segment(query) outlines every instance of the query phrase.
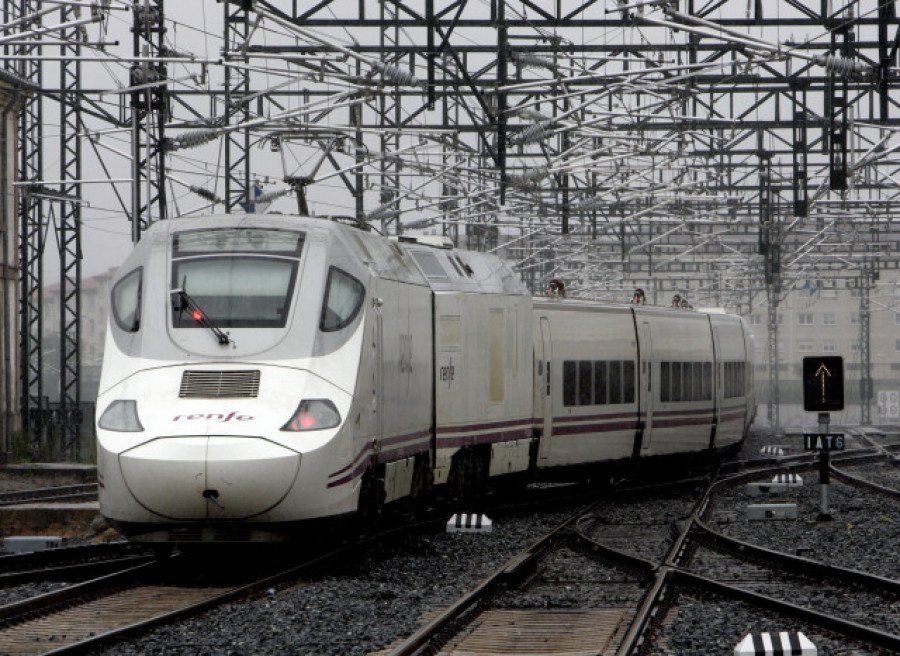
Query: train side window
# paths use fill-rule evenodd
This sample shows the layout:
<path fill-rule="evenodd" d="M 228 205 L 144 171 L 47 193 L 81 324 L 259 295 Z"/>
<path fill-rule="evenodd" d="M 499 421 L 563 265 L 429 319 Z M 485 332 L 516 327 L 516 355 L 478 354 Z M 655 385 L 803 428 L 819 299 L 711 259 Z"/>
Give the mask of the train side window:
<path fill-rule="evenodd" d="M 672 362 L 672 389 L 671 400 L 676 402 L 684 400 L 681 394 L 682 387 L 681 378 L 681 362 Z"/>
<path fill-rule="evenodd" d="M 635 399 L 635 363 L 632 361 L 624 361 L 622 364 L 622 388 L 623 394 L 622 403 L 633 403 Z"/>
<path fill-rule="evenodd" d="M 456 262 L 453 257 L 447 256 L 447 260 L 451 265 L 453 269 L 454 269 L 458 276 L 462 277 L 464 274 L 460 267 Z"/>
<path fill-rule="evenodd" d="M 733 398 L 743 396 L 746 390 L 745 379 L 746 370 L 744 362 L 726 362 L 724 365 L 724 391 L 723 393 L 725 398 Z"/>
<path fill-rule="evenodd" d="M 472 268 L 458 256 L 456 256 L 456 260 L 462 268 L 465 273 L 469 277 L 471 277 L 475 274 Z"/>
<path fill-rule="evenodd" d="M 604 361 L 596 361 L 594 364 L 594 404 L 599 405 L 603 405 L 607 404 L 607 363 Z"/>
<path fill-rule="evenodd" d="M 712 400 L 712 363 L 708 362 L 704 362 L 702 365 L 702 377 L 701 384 L 702 400 Z"/>
<path fill-rule="evenodd" d="M 671 362 L 660 362 L 660 402 L 669 402 L 671 399 Z"/>
<path fill-rule="evenodd" d="M 125 332 L 137 332 L 140 327 L 140 315 L 142 288 L 142 268 L 137 268 L 118 281 L 111 291 L 111 302 L 113 315 L 117 325 Z"/>
<path fill-rule="evenodd" d="M 359 281 L 343 271 L 335 267 L 330 267 L 320 319 L 320 329 L 324 332 L 330 332 L 342 329 L 351 323 L 358 313 L 365 297 L 365 288 Z"/>
<path fill-rule="evenodd" d="M 578 405 L 592 405 L 593 401 L 593 391 L 592 387 L 593 371 L 593 361 L 578 361 Z"/>
<path fill-rule="evenodd" d="M 564 406 L 569 407 L 576 406 L 578 401 L 577 386 L 577 361 L 563 361 L 563 402 Z"/>
<path fill-rule="evenodd" d="M 689 401 L 696 401 L 700 400 L 702 392 L 701 391 L 701 363 L 697 362 L 692 362 L 686 365 L 690 367 L 690 394 Z"/>
<path fill-rule="evenodd" d="M 622 380 L 621 376 L 622 362 L 618 361 L 610 361 L 608 364 L 608 391 L 610 404 L 617 404 L 622 403 Z"/>

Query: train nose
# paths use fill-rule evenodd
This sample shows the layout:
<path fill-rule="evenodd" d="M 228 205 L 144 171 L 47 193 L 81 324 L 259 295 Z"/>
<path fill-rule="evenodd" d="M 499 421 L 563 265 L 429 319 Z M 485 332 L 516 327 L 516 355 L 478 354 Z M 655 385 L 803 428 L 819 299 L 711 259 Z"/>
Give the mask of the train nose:
<path fill-rule="evenodd" d="M 263 439 L 246 437 L 173 437 L 154 440 L 124 452 L 119 457 L 122 474 L 129 491 L 140 504 L 155 514 L 174 520 L 245 519 L 264 513 L 276 506 L 287 494 L 295 481 L 300 465 L 300 454 Z"/>

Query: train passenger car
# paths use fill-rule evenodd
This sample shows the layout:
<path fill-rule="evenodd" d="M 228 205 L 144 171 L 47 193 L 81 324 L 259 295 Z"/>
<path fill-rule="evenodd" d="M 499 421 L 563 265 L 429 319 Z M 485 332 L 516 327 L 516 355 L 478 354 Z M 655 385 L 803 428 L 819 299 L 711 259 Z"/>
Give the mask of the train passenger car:
<path fill-rule="evenodd" d="M 612 470 L 616 464 L 667 456 L 688 456 L 735 447 L 749 428 L 755 403 L 752 382 L 752 337 L 742 319 L 722 314 L 628 305 L 620 306 L 554 298 L 535 302 L 534 320 L 535 384 L 533 392 L 536 431 L 541 442 L 536 467 L 549 473 L 558 468 L 603 465 Z"/>
<path fill-rule="evenodd" d="M 311 522 L 350 518 L 375 522 L 386 504 L 426 505 L 438 489 L 446 499 L 467 499 L 505 480 L 524 481 L 543 476 L 568 475 L 581 468 L 623 471 L 647 459 L 706 455 L 737 444 L 752 422 L 752 339 L 741 320 L 726 315 L 554 298 L 533 299 L 506 263 L 493 255 L 458 251 L 446 244 L 403 238 L 392 241 L 346 221 L 272 215 L 230 215 L 160 221 L 149 228 L 113 280 L 111 314 L 97 406 L 98 477 L 101 514 L 131 539 L 175 543 L 269 541 L 307 530 Z"/>
<path fill-rule="evenodd" d="M 410 240 L 402 244 L 420 267 L 433 290 L 435 382 L 435 457 L 433 483 L 445 487 L 445 494 L 452 498 L 465 498 L 468 491 L 486 486 L 490 477 L 522 474 L 528 470 L 533 441 L 531 400 L 532 378 L 531 316 L 532 304 L 530 293 L 505 262 L 493 256 L 475 252 L 463 252 L 448 248 L 435 248 Z"/>
<path fill-rule="evenodd" d="M 386 239 L 336 222 L 298 218 L 232 215 L 209 218 L 160 221 L 148 229 L 113 281 L 111 315 L 97 406 L 98 477 L 101 514 L 126 535 L 165 541 L 266 540 L 293 522 L 356 512 L 362 488 L 377 476 L 379 493 L 365 496 L 377 502 L 414 493 L 416 460 L 430 467 L 432 412 L 432 324 L 429 286 L 408 253 Z"/>

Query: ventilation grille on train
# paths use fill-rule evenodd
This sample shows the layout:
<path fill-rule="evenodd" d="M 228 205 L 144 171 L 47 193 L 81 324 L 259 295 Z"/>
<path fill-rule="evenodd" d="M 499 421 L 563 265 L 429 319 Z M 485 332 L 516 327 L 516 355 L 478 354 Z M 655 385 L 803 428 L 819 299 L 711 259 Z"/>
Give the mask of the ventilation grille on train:
<path fill-rule="evenodd" d="M 255 398 L 258 394 L 260 375 L 260 370 L 226 371 L 196 371 L 186 370 L 183 374 L 179 394 L 180 398 Z"/>

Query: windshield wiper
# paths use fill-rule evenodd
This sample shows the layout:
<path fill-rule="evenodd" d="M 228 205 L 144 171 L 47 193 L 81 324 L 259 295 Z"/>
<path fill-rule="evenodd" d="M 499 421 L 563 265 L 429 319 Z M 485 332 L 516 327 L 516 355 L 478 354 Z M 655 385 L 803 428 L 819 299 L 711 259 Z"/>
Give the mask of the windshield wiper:
<path fill-rule="evenodd" d="M 210 330 L 216 337 L 220 345 L 228 345 L 232 340 L 224 332 L 208 319 L 206 314 L 186 291 L 183 288 L 170 290 L 170 294 L 173 311 L 177 311 L 180 317 L 182 313 L 186 310 L 190 312 L 193 319 L 202 326 Z"/>

